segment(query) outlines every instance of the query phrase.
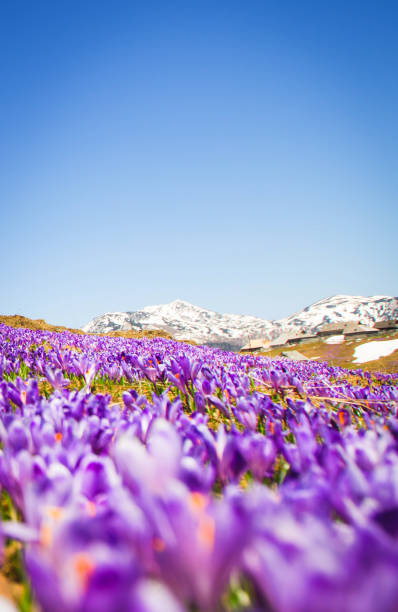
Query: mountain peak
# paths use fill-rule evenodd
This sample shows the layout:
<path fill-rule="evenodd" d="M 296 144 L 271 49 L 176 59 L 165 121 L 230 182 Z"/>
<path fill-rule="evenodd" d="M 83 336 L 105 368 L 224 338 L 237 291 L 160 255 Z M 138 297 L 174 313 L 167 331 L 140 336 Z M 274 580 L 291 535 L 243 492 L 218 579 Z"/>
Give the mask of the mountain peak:
<path fill-rule="evenodd" d="M 175 299 L 177 300 L 174 300 L 167 305 L 172 306 L 182 306 L 187 307 L 185 306 L 192 307 L 197 307 L 192 304 L 184 300 L 179 299 Z"/>

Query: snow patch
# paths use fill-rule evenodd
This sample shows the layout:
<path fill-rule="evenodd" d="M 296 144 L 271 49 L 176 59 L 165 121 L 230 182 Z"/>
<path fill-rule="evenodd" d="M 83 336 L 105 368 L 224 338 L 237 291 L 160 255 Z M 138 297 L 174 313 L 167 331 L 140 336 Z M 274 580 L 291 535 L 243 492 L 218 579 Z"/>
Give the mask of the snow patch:
<path fill-rule="evenodd" d="M 353 363 L 362 363 L 379 359 L 380 357 L 387 356 L 391 354 L 396 350 L 398 350 L 398 340 L 392 340 L 388 341 L 373 341 L 362 344 L 356 347 L 354 352 L 354 356 Z"/>
<path fill-rule="evenodd" d="M 324 341 L 327 344 L 339 344 L 344 342 L 345 340 L 345 338 L 343 334 L 338 334 L 340 335 L 335 335 L 327 337 Z"/>

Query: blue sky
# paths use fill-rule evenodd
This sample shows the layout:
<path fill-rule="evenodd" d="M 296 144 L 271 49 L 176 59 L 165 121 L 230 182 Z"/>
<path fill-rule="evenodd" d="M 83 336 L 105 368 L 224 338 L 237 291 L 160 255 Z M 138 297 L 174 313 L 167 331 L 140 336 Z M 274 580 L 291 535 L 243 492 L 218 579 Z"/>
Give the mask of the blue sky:
<path fill-rule="evenodd" d="M 271 319 L 283 317 L 331 294 L 397 295 L 398 159 L 398 71 L 397 4 L 393 2 L 220 1 L 178 2 L 2 0 L 0 11 L 1 138 L 0 143 L 1 258 L 0 313 L 43 317 L 50 322 L 78 327 L 102 312 L 130 310 L 179 298 L 217 311 L 251 314 Z"/>

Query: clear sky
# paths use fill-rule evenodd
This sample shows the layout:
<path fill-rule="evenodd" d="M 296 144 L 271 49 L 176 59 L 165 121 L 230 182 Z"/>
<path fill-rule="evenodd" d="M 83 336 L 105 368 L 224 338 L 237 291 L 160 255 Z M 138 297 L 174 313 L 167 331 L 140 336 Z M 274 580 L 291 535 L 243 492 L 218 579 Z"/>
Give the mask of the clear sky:
<path fill-rule="evenodd" d="M 397 254 L 398 208 L 398 4 L 393 1 L 200 1 L 2 0 L 0 7 L 0 141 L 1 255 L 0 313 L 41 317 L 52 323 L 80 326 L 102 312 L 131 310 L 179 298 L 216 311 L 258 315 L 270 319 L 283 317 L 331 294 L 342 293 L 361 295 L 398 294 Z"/>

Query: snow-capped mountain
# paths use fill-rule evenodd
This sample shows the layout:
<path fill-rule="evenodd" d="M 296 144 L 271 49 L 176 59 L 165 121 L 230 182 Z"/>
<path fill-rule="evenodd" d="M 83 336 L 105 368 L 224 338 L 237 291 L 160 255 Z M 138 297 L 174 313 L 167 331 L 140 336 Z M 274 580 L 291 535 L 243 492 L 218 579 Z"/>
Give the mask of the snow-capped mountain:
<path fill-rule="evenodd" d="M 342 295 L 337 295 L 319 301 L 301 311 L 283 319 L 271 321 L 247 315 L 222 314 L 202 308 L 181 300 L 176 300 L 168 304 L 146 307 L 139 311 L 107 313 L 95 318 L 84 326 L 83 331 L 93 333 L 101 333 L 119 330 L 161 329 L 170 333 L 177 339 L 190 339 L 202 344 L 234 349 L 239 348 L 246 343 L 248 339 L 261 337 L 271 339 L 277 338 L 280 334 L 316 333 L 324 324 L 354 321 L 370 326 L 377 321 L 398 318 L 398 297 L 378 296 L 369 297 Z"/>
<path fill-rule="evenodd" d="M 343 295 L 337 295 L 319 301 L 307 307 L 303 310 L 288 317 L 273 322 L 273 338 L 282 333 L 298 333 L 302 332 L 315 333 L 323 326 L 330 323 L 342 323 L 348 321 L 354 321 L 370 327 L 378 321 L 398 318 L 398 297 L 384 296 L 374 296 L 370 297 Z"/>
<path fill-rule="evenodd" d="M 181 300 L 176 300 L 168 304 L 153 306 L 148 306 L 139 311 L 119 313 L 107 313 L 92 320 L 82 328 L 84 332 L 97 333 L 131 329 L 137 330 L 146 329 L 161 329 L 167 331 L 177 339 L 193 340 L 198 343 L 229 348 L 239 348 L 246 342 L 249 337 L 258 336 L 268 337 L 273 328 L 273 323 L 253 316 L 228 314 L 222 314 L 202 308 Z"/>

